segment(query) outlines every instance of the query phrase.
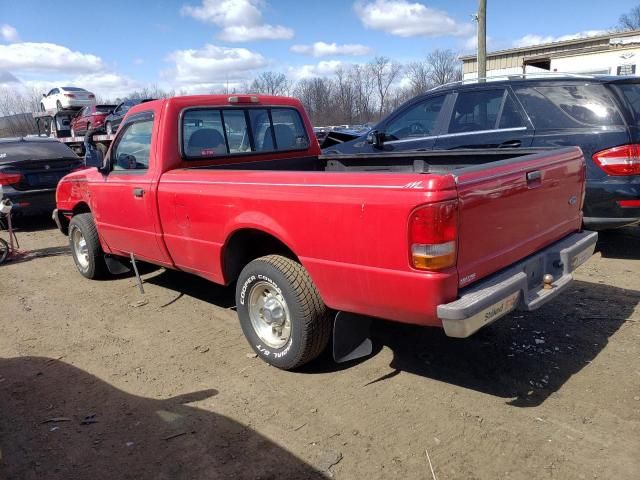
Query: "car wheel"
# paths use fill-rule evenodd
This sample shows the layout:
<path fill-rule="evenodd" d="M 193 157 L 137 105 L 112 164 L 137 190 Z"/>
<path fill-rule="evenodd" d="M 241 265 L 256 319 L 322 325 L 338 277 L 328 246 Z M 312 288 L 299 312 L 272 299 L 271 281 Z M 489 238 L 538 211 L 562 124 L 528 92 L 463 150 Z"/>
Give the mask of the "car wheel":
<path fill-rule="evenodd" d="M 0 264 L 4 262 L 7 258 L 9 253 L 9 249 L 10 249 L 9 245 L 5 240 L 1 239 L 0 240 Z"/>
<path fill-rule="evenodd" d="M 113 135 L 112 126 L 111 122 L 106 122 L 106 134 L 109 135 Z"/>
<path fill-rule="evenodd" d="M 69 226 L 69 240 L 73 258 L 79 272 L 85 277 L 91 279 L 98 279 L 106 276 L 107 269 L 100 243 L 97 230 L 91 213 L 82 213 L 74 216 L 71 220 Z"/>
<path fill-rule="evenodd" d="M 301 264 L 291 259 L 277 255 L 269 255 L 250 262 L 242 271 L 237 282 L 236 293 L 237 311 L 244 334 L 254 351 L 264 360 L 275 367 L 288 370 L 298 367 L 318 357 L 327 346 L 331 333 L 331 316 L 306 270 Z"/>
<path fill-rule="evenodd" d="M 63 110 L 61 102 L 58 100 L 56 103 L 57 112 L 59 112 Z"/>

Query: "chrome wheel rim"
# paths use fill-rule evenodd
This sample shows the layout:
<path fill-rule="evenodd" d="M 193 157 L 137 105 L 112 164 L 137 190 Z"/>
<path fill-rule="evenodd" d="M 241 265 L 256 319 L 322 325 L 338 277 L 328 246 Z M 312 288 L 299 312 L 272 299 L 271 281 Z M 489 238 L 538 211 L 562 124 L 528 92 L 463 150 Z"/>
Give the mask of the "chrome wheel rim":
<path fill-rule="evenodd" d="M 75 257 L 78 263 L 82 270 L 86 270 L 89 266 L 89 255 L 87 243 L 85 238 L 80 230 L 76 228 L 73 232 L 72 237 L 72 243 Z"/>
<path fill-rule="evenodd" d="M 249 296 L 249 314 L 252 326 L 258 337 L 268 346 L 276 349 L 284 347 L 290 339 L 291 333 L 291 319 L 289 310 L 285 300 L 280 291 L 275 286 L 268 282 L 264 281 L 258 281 L 251 289 Z"/>

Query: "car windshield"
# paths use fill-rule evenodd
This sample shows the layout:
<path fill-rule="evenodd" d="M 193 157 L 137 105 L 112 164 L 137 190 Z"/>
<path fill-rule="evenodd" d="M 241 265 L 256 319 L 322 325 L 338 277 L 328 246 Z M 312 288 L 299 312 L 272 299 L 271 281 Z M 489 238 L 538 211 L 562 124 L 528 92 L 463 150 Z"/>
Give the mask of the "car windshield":
<path fill-rule="evenodd" d="M 86 90 L 81 88 L 75 87 L 61 87 L 61 89 L 65 91 L 78 92 L 86 92 Z"/>
<path fill-rule="evenodd" d="M 101 112 L 108 113 L 112 111 L 115 107 L 114 105 L 95 105 L 97 106 L 95 108 L 97 112 Z"/>

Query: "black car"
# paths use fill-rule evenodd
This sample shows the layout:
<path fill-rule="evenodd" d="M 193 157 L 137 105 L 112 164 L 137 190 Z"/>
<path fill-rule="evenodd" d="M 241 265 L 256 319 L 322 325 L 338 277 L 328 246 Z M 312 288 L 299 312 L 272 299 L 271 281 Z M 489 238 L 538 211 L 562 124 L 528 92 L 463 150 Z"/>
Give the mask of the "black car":
<path fill-rule="evenodd" d="M 134 106 L 151 100 L 152 99 L 130 99 L 122 102 L 116 106 L 113 110 L 105 119 L 104 125 L 106 130 L 107 134 L 115 134 L 128 110 Z"/>
<path fill-rule="evenodd" d="M 83 161 L 66 145 L 54 139 L 46 137 L 0 138 L 0 197 L 8 197 L 13 203 L 12 214 L 16 216 L 27 215 L 50 214 L 55 207 L 55 189 L 60 179 L 71 171 L 83 167 Z"/>
<path fill-rule="evenodd" d="M 515 76 L 508 79 L 469 83 L 459 82 L 434 89 L 407 102 L 379 123 L 367 134 L 350 141 L 325 149 L 324 153 L 379 153 L 395 151 L 473 148 L 553 147 L 578 145 L 582 148 L 587 163 L 587 184 L 584 208 L 584 225 L 594 230 L 640 224 L 640 78 L 607 76 L 557 76 L 537 77 Z"/>

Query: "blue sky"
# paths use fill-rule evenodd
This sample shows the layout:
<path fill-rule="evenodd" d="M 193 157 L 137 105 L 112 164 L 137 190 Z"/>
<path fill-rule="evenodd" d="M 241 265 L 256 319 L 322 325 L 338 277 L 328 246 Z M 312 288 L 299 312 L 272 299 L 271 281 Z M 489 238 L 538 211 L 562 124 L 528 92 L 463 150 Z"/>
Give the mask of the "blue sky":
<path fill-rule="evenodd" d="M 339 0 L 312 1 L 290 0 L 113 0 L 109 2 L 22 0 L 0 0 L 0 85 L 13 87 L 24 86 L 43 88 L 60 82 L 82 84 L 103 96 L 123 95 L 130 90 L 151 84 L 190 92 L 207 91 L 227 82 L 235 86 L 251 80 L 259 72 L 265 70 L 283 71 L 293 80 L 313 75 L 330 75 L 338 66 L 365 62 L 376 55 L 384 55 L 402 63 L 418 59 L 434 48 L 450 48 L 462 53 L 472 51 L 475 26 L 470 19 L 477 7 L 477 0 L 440 1 L 434 0 Z M 509 48 L 515 45 L 554 40 L 566 35 L 595 33 L 615 26 L 621 13 L 627 12 L 639 2 L 629 1 L 598 1 L 567 2 L 543 0 L 531 2 L 488 0 L 488 33 L 490 50 Z"/>

